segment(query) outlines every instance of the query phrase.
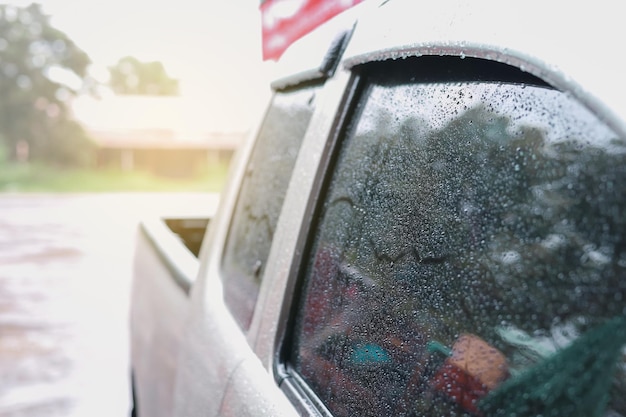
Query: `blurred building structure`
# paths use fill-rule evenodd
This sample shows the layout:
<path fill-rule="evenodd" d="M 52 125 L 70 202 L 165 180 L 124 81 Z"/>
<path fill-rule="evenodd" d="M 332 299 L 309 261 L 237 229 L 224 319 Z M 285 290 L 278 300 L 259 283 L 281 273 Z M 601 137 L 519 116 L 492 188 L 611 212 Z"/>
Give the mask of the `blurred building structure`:
<path fill-rule="evenodd" d="M 87 97 L 79 97 L 73 104 L 73 110 L 76 117 L 96 144 L 94 162 L 97 167 L 147 171 L 159 175 L 177 177 L 191 176 L 202 172 L 211 164 L 227 162 L 245 137 L 247 126 L 237 126 L 237 121 L 221 118 L 213 120 L 201 103 L 181 96 L 120 96 L 110 95 L 98 99 Z"/>

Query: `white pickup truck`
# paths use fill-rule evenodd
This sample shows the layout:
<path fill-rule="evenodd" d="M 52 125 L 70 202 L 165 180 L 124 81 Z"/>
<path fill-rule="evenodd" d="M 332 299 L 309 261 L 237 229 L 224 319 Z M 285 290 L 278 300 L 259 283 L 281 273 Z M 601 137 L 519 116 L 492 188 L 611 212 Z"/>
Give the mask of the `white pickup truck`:
<path fill-rule="evenodd" d="M 624 82 L 626 26 L 614 4 L 570 2 L 565 6 L 546 2 L 458 1 L 370 0 L 333 20 L 287 50 L 282 64 L 286 74 L 272 84 L 273 96 L 258 128 L 240 150 L 216 212 L 201 218 L 147 219 L 138 233 L 131 315 L 132 371 L 136 415 L 144 417 L 177 416 L 568 416 L 626 416 L 626 92 Z"/>

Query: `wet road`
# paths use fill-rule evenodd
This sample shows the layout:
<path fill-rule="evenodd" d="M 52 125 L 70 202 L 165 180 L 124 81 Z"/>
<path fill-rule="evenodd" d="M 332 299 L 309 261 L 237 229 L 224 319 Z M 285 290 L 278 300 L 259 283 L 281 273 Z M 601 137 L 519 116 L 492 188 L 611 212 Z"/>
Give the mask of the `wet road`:
<path fill-rule="evenodd" d="M 132 258 L 137 222 L 144 216 L 181 212 L 199 212 L 216 204 L 217 196 L 205 194 L 105 194 L 83 195 L 9 195 L 0 195 L 0 417 L 42 417 L 71 416 L 108 417 L 127 416 L 130 405 L 128 379 L 128 319 Z"/>

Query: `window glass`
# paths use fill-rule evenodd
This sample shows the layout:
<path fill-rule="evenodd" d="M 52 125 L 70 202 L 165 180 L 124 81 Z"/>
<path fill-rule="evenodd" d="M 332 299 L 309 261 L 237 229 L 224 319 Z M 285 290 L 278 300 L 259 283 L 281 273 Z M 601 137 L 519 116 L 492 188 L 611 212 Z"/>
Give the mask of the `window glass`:
<path fill-rule="evenodd" d="M 539 86 L 491 82 L 443 82 L 395 84 L 372 80 L 365 89 L 339 153 L 314 234 L 290 358 L 291 365 L 334 416 L 626 416 L 626 368 L 623 349 L 626 342 L 626 144 L 566 94 Z"/>
<path fill-rule="evenodd" d="M 248 328 L 256 301 L 261 280 L 286 191 L 300 146 L 314 108 L 315 94 L 319 87 L 313 86 L 295 90 L 276 93 L 261 128 L 257 142 L 250 158 L 234 213 L 223 259 L 223 269 L 225 298 L 227 305 L 242 328 Z"/>

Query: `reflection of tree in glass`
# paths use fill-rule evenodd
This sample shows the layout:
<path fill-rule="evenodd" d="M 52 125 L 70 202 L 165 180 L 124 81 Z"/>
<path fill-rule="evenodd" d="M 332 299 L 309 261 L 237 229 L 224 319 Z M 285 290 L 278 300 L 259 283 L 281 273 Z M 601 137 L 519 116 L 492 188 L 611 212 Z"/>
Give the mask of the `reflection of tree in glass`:
<path fill-rule="evenodd" d="M 546 143 L 541 132 L 529 126 L 511 131 L 508 119 L 478 107 L 467 111 L 441 129 L 426 136 L 417 134 L 420 122 L 413 119 L 404 120 L 394 132 L 364 134 L 354 139 L 336 183 L 329 209 L 345 214 L 334 217 L 338 224 L 347 221 L 352 225 L 339 237 L 339 226 L 327 228 L 330 240 L 340 240 L 346 255 L 374 276 L 384 277 L 391 273 L 395 278 L 410 281 L 418 299 L 427 300 L 440 317 L 454 315 L 456 320 L 473 322 L 472 328 L 493 327 L 495 323 L 507 322 L 527 331 L 547 330 L 560 321 L 586 316 L 609 317 L 622 311 L 625 284 L 619 280 L 626 266 L 626 248 L 622 232 L 626 223 L 623 204 L 626 199 L 626 148 L 617 144 L 612 149 L 595 147 L 582 138 L 573 137 L 558 143 Z"/>
<path fill-rule="evenodd" d="M 529 331 L 546 330 L 562 321 L 583 317 L 606 318 L 622 313 L 625 284 L 619 280 L 625 269 L 626 249 L 622 235 L 626 221 L 623 205 L 626 193 L 623 180 L 626 176 L 626 148 L 615 147 L 613 152 L 585 143 L 582 137 L 554 144 L 546 144 L 538 132 L 527 128 L 499 146 L 500 150 L 494 153 L 494 143 L 488 144 L 490 167 L 482 170 L 474 163 L 475 172 L 482 180 L 472 183 L 478 197 L 474 204 L 481 211 L 474 218 L 482 231 L 481 240 L 485 242 L 478 246 L 468 245 L 472 250 L 463 253 L 461 266 L 477 273 L 474 280 L 466 280 L 463 290 L 472 295 L 484 294 L 495 303 L 498 319 Z M 486 313 L 466 302 L 467 314 Z"/>
<path fill-rule="evenodd" d="M 481 104 L 451 108 L 440 128 L 415 116 L 419 111 L 396 115 L 386 105 L 398 96 L 377 89 L 362 110 L 361 118 L 343 147 L 322 214 L 322 224 L 314 250 L 317 257 L 329 251 L 335 266 L 311 267 L 308 298 L 325 300 L 324 307 L 306 329 L 309 345 L 300 349 L 313 351 L 328 330 L 347 336 L 352 344 L 368 341 L 395 352 L 384 343 L 400 334 L 414 345 L 413 357 L 390 364 L 401 378 L 392 388 L 412 380 L 418 392 L 405 403 L 417 415 L 448 415 L 456 406 L 444 398 L 434 399 L 424 364 L 434 360 L 426 345 L 432 341 L 451 347 L 462 333 L 473 333 L 504 353 L 513 373 L 537 363 L 585 332 L 624 311 L 624 283 L 619 283 L 626 267 L 626 245 L 622 235 L 626 225 L 626 146 L 589 114 L 582 111 L 580 123 L 571 121 L 578 117 L 576 108 L 552 90 L 546 93 L 511 86 L 500 92 L 496 86 L 485 89 L 484 101 L 515 97 L 518 104 L 546 99 L 542 106 Z M 361 303 L 344 303 L 336 288 L 344 270 L 353 270 L 372 283 L 355 297 Z M 403 93 L 412 104 L 430 100 L 425 107 L 442 108 L 436 95 L 441 91 L 464 91 L 437 87 Z M 395 319 L 400 326 L 381 325 L 388 333 L 380 336 L 372 323 L 386 323 Z M 316 367 L 303 371 L 317 389 L 327 385 L 316 386 Z M 349 311 L 353 320 L 340 320 L 340 327 L 327 324 Z M 612 395 L 611 409 L 621 410 L 618 395 Z M 335 391 L 327 401 L 345 401 Z M 623 381 L 612 381 L 613 391 L 624 385 Z M 345 362 L 335 372 L 345 372 Z M 375 391 L 375 383 L 365 387 Z"/>

